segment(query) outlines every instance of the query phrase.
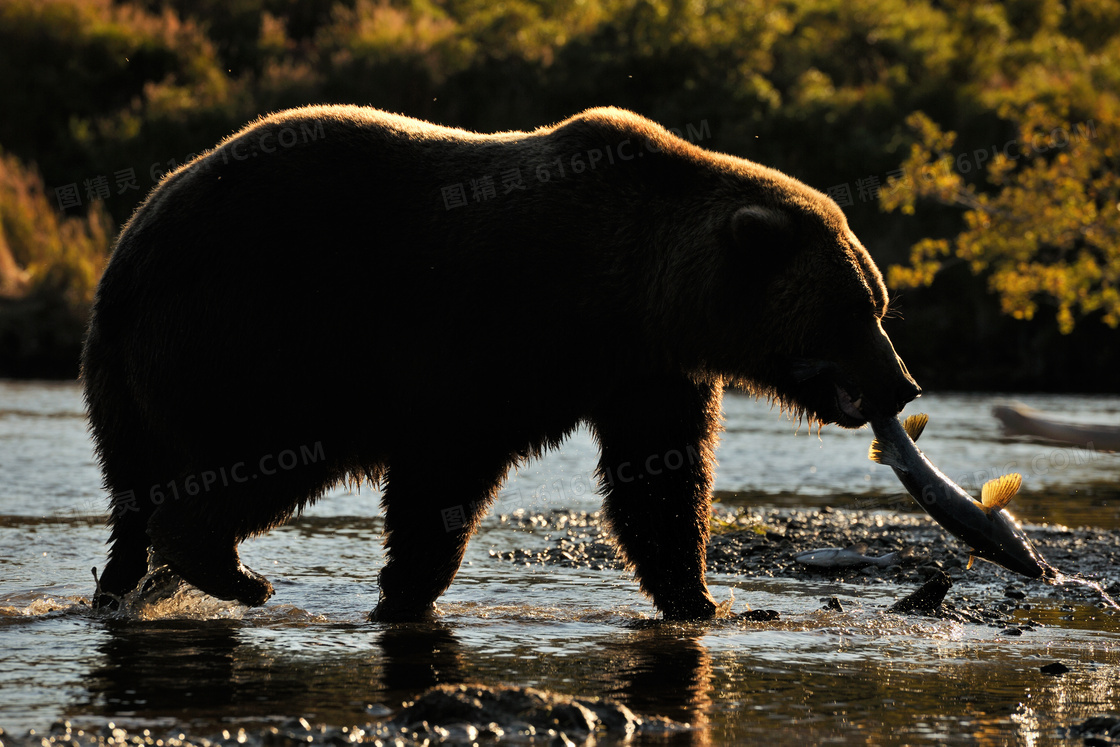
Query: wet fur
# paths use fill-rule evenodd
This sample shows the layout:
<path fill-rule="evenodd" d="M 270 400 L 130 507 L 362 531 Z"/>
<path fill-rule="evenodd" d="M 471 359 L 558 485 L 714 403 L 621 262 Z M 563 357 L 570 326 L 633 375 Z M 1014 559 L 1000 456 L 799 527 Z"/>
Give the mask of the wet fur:
<path fill-rule="evenodd" d="M 832 200 L 777 171 L 691 145 L 637 114 L 597 108 L 536 132 L 478 135 L 358 107 L 309 107 L 265 117 L 163 180 L 127 224 L 99 287 L 82 359 L 90 426 L 112 504 L 109 562 L 100 580 L 107 599 L 129 592 L 147 571 L 149 549 L 190 583 L 216 596 L 259 605 L 272 592 L 266 581 L 239 565 L 237 543 L 284 523 L 340 481 L 364 478 L 385 485 L 386 555 L 376 619 L 420 619 L 453 580 L 467 543 L 512 465 L 555 447 L 580 423 L 589 424 L 600 444 L 605 514 L 642 588 L 669 618 L 699 618 L 716 613 L 703 577 L 722 388 L 736 385 L 822 423 L 837 421 L 827 381 L 796 382 L 789 369 L 797 357 L 837 358 L 843 374 L 889 411 L 917 391 L 876 326 L 888 303 L 880 276 Z M 186 496 L 188 479 L 261 459 L 317 445 L 325 459 Z M 611 482 L 623 465 L 690 449 L 702 458 L 674 470 Z M 492 176 L 497 196 L 445 210 L 442 188 Z M 281 134 L 322 125 L 322 137 L 278 149 Z M 527 189 L 502 194 L 501 174 L 518 167 Z M 591 152 L 604 154 L 596 168 L 572 173 L 572 155 L 587 163 Z M 462 506 L 463 526 L 447 531 L 444 511 Z M 273 151 L 255 148 L 267 133 Z"/>

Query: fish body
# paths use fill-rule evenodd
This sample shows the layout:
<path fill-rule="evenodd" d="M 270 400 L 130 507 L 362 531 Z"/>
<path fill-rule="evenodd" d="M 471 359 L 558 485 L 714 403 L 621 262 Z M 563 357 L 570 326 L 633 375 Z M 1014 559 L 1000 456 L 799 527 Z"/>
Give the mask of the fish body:
<path fill-rule="evenodd" d="M 1018 523 L 1003 507 L 1019 487 L 1020 475 L 1009 475 L 985 484 L 981 502 L 976 500 L 936 468 L 922 453 L 910 437 L 918 438 L 927 418 L 923 415 L 908 418 L 906 428 L 894 417 L 871 420 L 871 424 L 876 436 L 870 451 L 871 460 L 890 466 L 908 491 L 928 514 L 951 534 L 970 546 L 974 555 L 1031 578 L 1052 577 L 1057 573 L 1033 546 Z"/>
<path fill-rule="evenodd" d="M 886 567 L 899 564 L 903 557 L 903 551 L 894 551 L 881 556 L 869 556 L 865 554 L 868 548 L 866 544 L 861 543 L 847 548 L 822 548 L 799 553 L 794 556 L 794 560 L 804 565 L 826 568 L 858 567 L 872 565 L 879 567 Z"/>

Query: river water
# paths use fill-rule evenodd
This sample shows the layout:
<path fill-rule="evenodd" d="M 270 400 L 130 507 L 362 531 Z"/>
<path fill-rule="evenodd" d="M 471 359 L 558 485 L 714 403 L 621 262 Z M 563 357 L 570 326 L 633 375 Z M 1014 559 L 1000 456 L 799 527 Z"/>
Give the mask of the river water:
<path fill-rule="evenodd" d="M 1120 713 L 1120 621 L 1086 605 L 1063 610 L 1043 598 L 1032 612 L 1045 626 L 1012 637 L 986 626 L 882 614 L 882 607 L 907 592 L 887 584 L 867 586 L 716 574 L 709 578 L 715 597 L 781 611 L 779 622 L 654 625 L 655 611 L 623 571 L 516 565 L 491 554 L 550 544 L 553 531 L 503 520 L 504 514 L 599 507 L 591 485 L 596 450 L 587 432 L 576 433 L 562 449 L 514 474 L 470 549 L 460 574 L 441 602 L 441 624 L 388 626 L 364 621 L 377 599 L 376 574 L 382 562 L 377 490 L 339 488 L 295 521 L 241 546 L 246 564 L 270 577 L 277 591 L 266 607 L 251 610 L 194 596 L 124 620 L 89 613 L 93 566 L 104 565 L 104 503 L 76 384 L 0 381 L 0 726 L 10 734 L 46 730 L 54 720 L 210 735 L 225 729 L 280 724 L 298 716 L 329 725 L 361 724 L 436 683 L 526 684 L 563 693 L 614 697 L 640 713 L 662 715 L 695 725 L 684 741 L 697 744 L 783 742 L 1065 744 L 1057 729 L 1100 713 Z M 1024 494 L 1012 504 L 1021 521 L 1120 530 L 1120 455 L 1004 439 L 989 409 L 1005 396 L 926 395 L 907 409 L 931 414 L 922 449 L 945 472 L 970 489 L 1007 470 L 1024 474 Z M 765 402 L 728 395 L 716 495 L 722 504 L 789 508 L 866 506 L 901 491 L 891 471 L 866 460 L 869 433 L 794 424 Z M 1120 397 L 1017 396 L 1028 405 L 1081 422 L 1120 422 Z M 1040 674 L 1039 666 L 1059 659 L 1074 670 L 1059 678 Z M 843 613 L 821 611 L 821 598 L 838 595 L 846 601 Z"/>

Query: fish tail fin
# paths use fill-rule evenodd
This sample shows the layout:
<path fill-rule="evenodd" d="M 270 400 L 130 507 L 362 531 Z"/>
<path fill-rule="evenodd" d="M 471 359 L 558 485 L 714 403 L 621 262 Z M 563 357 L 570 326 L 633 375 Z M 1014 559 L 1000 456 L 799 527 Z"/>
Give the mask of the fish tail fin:
<path fill-rule="evenodd" d="M 916 442 L 924 430 L 928 422 L 928 415 L 924 413 L 919 413 L 907 417 L 902 426 L 912 440 Z"/>
<path fill-rule="evenodd" d="M 1018 473 L 1011 473 L 989 481 L 983 485 L 981 493 L 981 503 L 986 511 L 993 512 L 1003 509 L 1020 489 L 1023 477 Z"/>

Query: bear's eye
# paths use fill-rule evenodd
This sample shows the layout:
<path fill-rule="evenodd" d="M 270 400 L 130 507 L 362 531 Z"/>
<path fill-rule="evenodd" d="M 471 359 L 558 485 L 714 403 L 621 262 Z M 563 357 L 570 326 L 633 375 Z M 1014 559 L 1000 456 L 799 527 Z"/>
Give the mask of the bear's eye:
<path fill-rule="evenodd" d="M 843 319 L 848 322 L 857 321 L 871 320 L 877 317 L 876 311 L 870 304 L 862 302 L 856 302 L 846 303 L 840 306 L 836 311 L 836 316 Z"/>

